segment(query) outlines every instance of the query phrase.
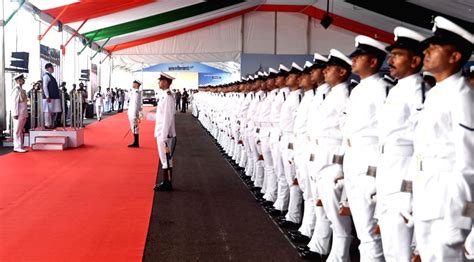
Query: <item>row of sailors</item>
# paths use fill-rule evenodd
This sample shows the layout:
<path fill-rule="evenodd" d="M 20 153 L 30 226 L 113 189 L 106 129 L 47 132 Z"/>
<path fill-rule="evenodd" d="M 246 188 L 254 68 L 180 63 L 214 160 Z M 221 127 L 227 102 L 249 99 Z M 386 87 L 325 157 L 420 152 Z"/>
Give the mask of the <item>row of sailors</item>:
<path fill-rule="evenodd" d="M 356 48 L 349 58 L 335 49 L 330 50 L 329 58 L 315 53 L 313 63 L 307 62 L 303 69 L 294 63 L 290 69 L 280 64 L 279 70 L 270 69 L 244 81 L 215 88 L 204 88 L 195 97 L 195 114 L 228 154 L 250 179 L 271 213 L 282 215 L 280 226 L 300 225 L 298 230 L 290 233 L 292 240 L 307 240 L 307 246 L 301 246 L 299 250 L 305 259 L 328 255 L 327 261 L 349 261 L 349 248 L 353 238 L 351 234 L 353 224 L 360 242 L 359 248 L 361 261 L 410 261 L 414 253 L 420 254 L 422 261 L 465 261 L 466 255 L 463 246 L 471 229 L 473 213 L 474 159 L 474 90 L 461 74 L 462 67 L 469 59 L 473 50 L 474 37 L 471 33 L 443 17 L 435 17 L 434 36 L 427 38 L 410 29 L 398 27 L 394 30 L 395 43 L 387 47 L 377 40 L 364 36 L 355 37 Z M 387 52 L 391 75 L 399 80 L 392 88 L 377 74 Z M 421 67 L 435 75 L 438 84 L 429 91 L 420 74 Z M 351 72 L 360 76 L 361 82 L 350 92 L 347 81 Z M 465 246 L 467 253 L 472 255 L 473 248 L 468 239 Z"/>

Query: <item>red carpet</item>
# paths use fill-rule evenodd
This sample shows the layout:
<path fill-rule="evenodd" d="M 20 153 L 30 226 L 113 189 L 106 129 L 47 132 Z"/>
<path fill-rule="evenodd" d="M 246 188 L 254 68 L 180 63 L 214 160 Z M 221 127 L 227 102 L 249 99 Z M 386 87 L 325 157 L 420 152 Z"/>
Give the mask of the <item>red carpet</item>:
<path fill-rule="evenodd" d="M 85 132 L 85 146 L 60 152 L 35 151 L 24 154 L 11 153 L 0 157 L 0 261 L 141 261 L 148 228 L 153 198 L 153 187 L 156 177 L 157 160 L 156 143 L 153 137 L 154 122 L 143 121 L 140 126 L 140 149 L 130 149 L 125 146 L 133 140 L 133 135 L 129 133 L 127 137 L 122 139 L 129 128 L 126 113 L 122 113 L 87 126 Z"/>

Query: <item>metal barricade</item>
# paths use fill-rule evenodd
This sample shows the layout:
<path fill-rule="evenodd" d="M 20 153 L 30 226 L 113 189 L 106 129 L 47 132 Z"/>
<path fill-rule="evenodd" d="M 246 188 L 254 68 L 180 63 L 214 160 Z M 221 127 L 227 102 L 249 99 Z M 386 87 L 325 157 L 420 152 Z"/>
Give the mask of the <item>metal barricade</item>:
<path fill-rule="evenodd" d="M 62 110 L 61 117 L 61 122 L 63 129 L 66 129 L 66 97 L 65 95 L 66 91 L 62 91 L 62 90 L 60 91 L 61 97 L 61 106 Z"/>
<path fill-rule="evenodd" d="M 33 130 L 40 129 L 44 129 L 44 117 L 42 104 L 43 102 L 43 93 L 41 89 L 32 89 L 30 95 L 30 108 L 31 106 L 30 113 L 31 114 L 30 121 L 30 129 Z"/>
<path fill-rule="evenodd" d="M 73 93 L 72 91 L 71 104 L 71 127 L 75 129 L 84 127 L 83 126 L 82 100 L 83 98 L 82 96 L 82 92 L 78 91 L 74 91 Z"/>

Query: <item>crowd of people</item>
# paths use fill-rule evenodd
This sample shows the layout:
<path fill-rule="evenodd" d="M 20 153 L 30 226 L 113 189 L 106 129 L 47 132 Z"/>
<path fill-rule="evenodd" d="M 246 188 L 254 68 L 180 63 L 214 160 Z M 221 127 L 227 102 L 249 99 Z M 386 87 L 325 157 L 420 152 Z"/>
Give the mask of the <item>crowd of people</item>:
<path fill-rule="evenodd" d="M 463 261 L 474 258 L 473 240 L 470 234 L 474 212 L 474 87 L 472 71 L 468 77 L 462 75 L 462 69 L 472 55 L 474 38 L 469 31 L 442 17 L 435 17 L 434 35 L 427 38 L 415 31 L 402 27 L 394 28 L 395 42 L 388 46 L 368 36 L 355 37 L 356 49 L 349 57 L 335 49 L 330 50 L 328 57 L 315 53 L 313 62 L 306 62 L 303 68 L 295 63 L 255 74 L 238 82 L 212 87 L 202 87 L 194 97 L 193 113 L 216 140 L 225 156 L 247 182 L 261 203 L 271 215 L 278 216 L 280 227 L 296 229 L 289 232 L 289 238 L 296 243 L 304 243 L 297 248 L 303 258 L 325 258 L 329 261 L 349 261 L 353 226 L 359 241 L 360 261 L 408 261 L 417 256 L 423 261 Z M 388 58 L 390 76 L 398 81 L 394 86 L 379 74 L 383 62 Z M 436 81 L 430 84 L 424 81 L 422 71 L 433 76 Z M 351 74 L 359 75 L 361 83 L 347 83 Z"/>
<path fill-rule="evenodd" d="M 92 118 L 94 115 L 94 108 L 93 104 L 95 104 L 95 113 L 97 120 L 101 121 L 103 112 L 123 112 L 124 104 L 128 101 L 127 97 L 128 91 L 117 88 L 107 88 L 106 93 L 103 93 L 101 86 L 98 86 L 96 91 L 91 99 L 88 99 L 88 93 L 87 88 L 83 82 L 79 82 L 79 89 L 74 83 L 69 93 L 64 81 L 59 86 L 54 74 L 54 66 L 50 63 L 45 64 L 45 71 L 41 80 L 32 83 L 32 87 L 27 93 L 24 88 L 25 78 L 24 74 L 20 74 L 14 77 L 16 86 L 12 89 L 11 98 L 13 102 L 12 114 L 14 146 L 14 152 L 23 153 L 27 151 L 23 145 L 23 135 L 25 126 L 29 126 L 28 120 L 29 116 L 35 118 L 35 126 L 29 128 L 43 127 L 46 129 L 54 129 L 58 127 L 65 127 L 74 125 L 72 115 L 73 99 L 76 99 L 78 104 L 82 104 L 82 118 Z M 29 110 L 33 105 L 36 111 Z"/>
<path fill-rule="evenodd" d="M 180 110 L 180 112 L 185 113 L 186 113 L 187 110 L 190 102 L 190 95 L 186 90 L 186 88 L 184 88 L 182 94 L 180 90 L 174 90 L 173 89 L 176 102 L 176 110 Z"/>

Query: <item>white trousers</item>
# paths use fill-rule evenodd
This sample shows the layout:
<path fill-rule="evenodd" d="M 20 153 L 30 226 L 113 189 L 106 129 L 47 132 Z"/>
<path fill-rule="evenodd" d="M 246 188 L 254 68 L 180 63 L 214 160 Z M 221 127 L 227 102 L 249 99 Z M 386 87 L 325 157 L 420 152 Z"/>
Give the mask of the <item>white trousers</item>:
<path fill-rule="evenodd" d="M 350 219 L 339 216 L 339 210 L 340 192 L 334 189 L 334 174 L 321 174 L 323 167 L 331 164 L 333 155 L 337 152 L 338 146 L 315 146 L 308 150 L 307 160 L 308 172 L 308 182 L 311 184 L 309 188 L 311 192 L 309 196 L 314 207 L 316 219 L 314 226 L 314 232 L 308 245 L 311 251 L 323 254 L 328 254 L 330 250 L 330 243 L 331 235 L 334 234 L 333 245 L 336 245 L 334 241 L 338 241 L 338 245 L 345 241 L 350 243 L 353 238 L 350 238 L 351 224 Z M 338 250 L 343 253 L 333 252 L 332 256 L 341 259 L 347 256 L 348 250 L 339 247 L 332 250 Z M 316 207 L 316 203 L 319 198 L 323 203 L 323 207 Z M 326 212 L 330 212 L 332 220 L 330 220 Z M 333 228 L 331 230 L 331 223 Z"/>
<path fill-rule="evenodd" d="M 377 193 L 376 214 L 381 233 L 384 257 L 387 262 L 393 261 L 396 262 L 410 261 L 412 253 L 411 248 L 413 237 L 413 228 L 406 225 L 400 213 L 411 213 L 411 193 L 400 192 L 402 182 L 408 171 L 411 160 L 411 156 L 402 156 L 383 154 L 378 161 L 376 183 Z"/>
<path fill-rule="evenodd" d="M 364 145 L 366 146 L 348 147 L 345 154 L 343 167 L 345 180 L 345 186 L 349 204 L 352 212 L 352 216 L 358 237 L 361 242 L 359 246 L 361 261 L 383 261 L 383 253 L 381 239 L 380 235 L 373 234 L 377 223 L 374 217 L 375 207 L 375 202 L 365 196 L 368 178 L 367 173 L 368 166 L 371 164 L 371 160 L 375 159 L 378 152 L 378 145 Z"/>
<path fill-rule="evenodd" d="M 277 177 L 275 173 L 274 167 L 274 163 L 271 150 L 270 139 L 268 133 L 260 137 L 262 154 L 264 159 L 264 179 L 263 186 L 262 190 L 264 190 L 264 194 L 263 198 L 268 201 L 272 202 L 276 202 L 277 192 Z"/>
<path fill-rule="evenodd" d="M 169 147 L 171 151 L 171 139 L 163 139 L 157 138 L 157 145 L 160 162 L 162 166 L 163 169 L 172 168 L 173 166 L 173 164 L 172 159 L 168 159 L 166 153 L 166 147 Z"/>
<path fill-rule="evenodd" d="M 455 246 L 448 246 L 443 243 L 443 241 L 446 237 L 440 229 L 444 227 L 443 223 L 443 219 L 433 219 L 435 220 L 423 221 L 415 220 L 415 234 L 417 242 L 417 248 L 423 262 L 432 262 L 447 261 L 451 262 L 468 261 L 465 257 L 463 243 Z M 465 239 L 467 236 L 469 231 L 465 230 L 463 232 Z"/>
<path fill-rule="evenodd" d="M 104 109 L 103 105 L 101 104 L 96 104 L 96 113 L 97 119 L 100 119 L 102 116 Z"/>
<path fill-rule="evenodd" d="M 281 148 L 282 160 L 286 181 L 289 187 L 289 194 L 284 198 L 289 198 L 288 211 L 285 217 L 287 221 L 295 223 L 300 223 L 302 218 L 302 202 L 303 200 L 301 191 L 299 185 L 294 183 L 296 176 L 296 172 L 294 160 L 294 149 L 290 148 L 295 146 L 294 138 L 292 134 L 284 134 L 281 139 L 280 146 Z"/>
<path fill-rule="evenodd" d="M 272 156 L 274 167 L 275 172 L 277 179 L 277 198 L 274 204 L 275 209 L 282 211 L 288 210 L 289 192 L 289 187 L 285 175 L 283 168 L 282 158 L 279 139 L 280 137 L 279 133 L 280 133 L 279 129 L 273 129 L 270 139 Z"/>
<path fill-rule="evenodd" d="M 300 189 L 301 189 L 304 202 L 304 210 L 303 214 L 302 223 L 299 229 L 299 232 L 308 237 L 312 236 L 316 221 L 315 204 L 309 176 L 309 159 L 310 155 L 309 152 L 310 147 L 315 145 L 310 143 L 309 138 L 305 135 L 297 135 L 295 141 L 294 160 L 295 164 L 296 176 Z"/>
<path fill-rule="evenodd" d="M 23 149 L 24 133 L 23 131 L 25 123 L 26 123 L 27 119 L 26 117 L 19 116 L 18 120 L 12 119 L 13 121 L 13 138 L 14 150 L 16 150 Z"/>
<path fill-rule="evenodd" d="M 139 134 L 139 130 L 138 119 L 132 118 L 129 117 L 129 122 L 131 130 L 132 133 L 135 134 Z"/>

